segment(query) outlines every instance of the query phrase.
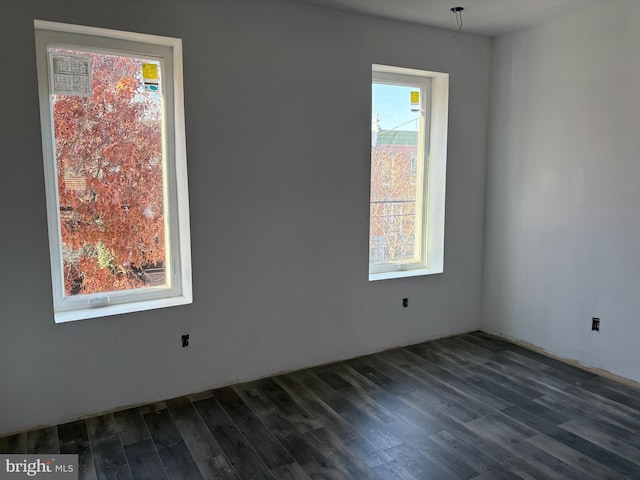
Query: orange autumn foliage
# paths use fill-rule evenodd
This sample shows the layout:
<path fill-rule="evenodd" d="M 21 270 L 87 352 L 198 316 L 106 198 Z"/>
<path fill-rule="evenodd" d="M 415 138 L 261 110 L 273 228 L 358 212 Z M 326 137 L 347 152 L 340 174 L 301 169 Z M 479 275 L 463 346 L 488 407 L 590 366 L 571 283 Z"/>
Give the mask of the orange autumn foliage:
<path fill-rule="evenodd" d="M 161 106 L 159 93 L 144 92 L 141 74 L 142 60 L 121 56 L 83 53 L 93 58 L 92 97 L 54 95 L 53 109 L 64 272 L 66 295 L 106 292 L 144 286 L 143 273 L 145 267 L 165 265 L 165 234 Z"/>

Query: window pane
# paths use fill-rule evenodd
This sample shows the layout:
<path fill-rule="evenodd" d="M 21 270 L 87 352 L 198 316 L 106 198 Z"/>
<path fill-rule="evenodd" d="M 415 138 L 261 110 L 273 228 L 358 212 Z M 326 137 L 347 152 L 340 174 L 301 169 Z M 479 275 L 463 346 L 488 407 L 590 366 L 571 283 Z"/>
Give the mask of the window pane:
<path fill-rule="evenodd" d="M 165 271 L 165 195 L 164 188 L 162 96 L 158 87 L 162 77 L 158 60 L 49 48 L 49 54 L 54 73 L 69 66 L 55 66 L 54 62 L 67 60 L 73 65 L 73 58 L 90 59 L 90 92 L 80 86 L 73 92 L 73 82 L 82 83 L 82 75 L 70 76 L 68 81 L 70 93 L 56 93 L 64 90 L 65 78 L 53 80 L 52 108 L 54 128 L 65 296 L 79 295 L 156 286 L 168 286 Z M 56 88 L 58 82 L 63 88 Z"/>
<path fill-rule="evenodd" d="M 402 85 L 393 85 L 373 83 L 372 121 L 370 225 L 370 264 L 399 263 L 407 263 L 419 261 L 421 246 L 416 244 L 416 220 L 421 217 L 417 202 L 417 166 L 419 130 L 421 125 L 419 107 L 414 92 L 420 92 L 419 88 Z"/>

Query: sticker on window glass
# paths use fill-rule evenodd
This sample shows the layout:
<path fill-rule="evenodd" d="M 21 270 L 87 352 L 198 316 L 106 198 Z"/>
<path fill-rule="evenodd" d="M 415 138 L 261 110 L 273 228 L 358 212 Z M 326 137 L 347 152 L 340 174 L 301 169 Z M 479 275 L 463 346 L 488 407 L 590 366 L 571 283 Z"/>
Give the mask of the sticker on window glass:
<path fill-rule="evenodd" d="M 411 91 L 411 104 L 414 105 L 418 105 L 420 102 L 420 92 L 418 91 Z"/>
<path fill-rule="evenodd" d="M 92 96 L 92 59 L 88 56 L 61 54 L 50 54 L 52 94 L 56 94 L 78 96 Z"/>
<path fill-rule="evenodd" d="M 159 91 L 159 86 L 158 65 L 154 63 L 142 63 L 142 73 L 145 91 Z"/>

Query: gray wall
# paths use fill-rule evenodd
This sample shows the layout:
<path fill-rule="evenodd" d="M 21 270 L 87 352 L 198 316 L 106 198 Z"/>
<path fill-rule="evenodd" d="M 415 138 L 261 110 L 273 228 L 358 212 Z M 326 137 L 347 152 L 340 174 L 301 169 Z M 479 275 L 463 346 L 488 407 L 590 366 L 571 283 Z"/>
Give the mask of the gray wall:
<path fill-rule="evenodd" d="M 483 289 L 483 329 L 534 344 L 554 353 L 640 382 L 640 216 L 637 209 L 640 204 L 640 96 L 637 91 L 640 80 L 640 29 L 640 3 L 636 0 L 613 0 L 535 28 L 499 38 L 493 45 L 492 100 L 487 192 L 486 249 Z M 591 333 L 591 317 L 601 317 L 601 333 Z"/>
<path fill-rule="evenodd" d="M 3 46 L 0 184 L 2 272 L 0 276 L 0 434 L 129 405 L 159 400 L 240 381 L 478 328 L 481 285 L 486 140 L 491 46 L 487 38 L 461 35 L 454 41 L 451 33 L 275 0 L 87 1 L 21 0 L 0 5 L 0 36 Z M 195 301 L 193 305 L 58 325 L 53 322 L 33 36 L 33 18 L 179 37 L 183 38 Z M 370 71 L 372 62 L 451 73 L 451 89 L 444 275 L 377 282 L 367 282 L 368 191 L 370 131 Z M 192 346 L 182 350 L 179 335 L 190 332 Z M 410 307 L 403 312 L 400 299 L 410 297 Z"/>

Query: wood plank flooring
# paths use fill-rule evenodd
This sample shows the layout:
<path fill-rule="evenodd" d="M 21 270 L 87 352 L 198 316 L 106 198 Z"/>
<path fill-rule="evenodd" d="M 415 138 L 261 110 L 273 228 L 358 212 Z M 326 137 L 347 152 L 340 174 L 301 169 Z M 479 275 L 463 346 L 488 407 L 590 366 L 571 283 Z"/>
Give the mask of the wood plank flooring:
<path fill-rule="evenodd" d="M 375 354 L 329 365 L 82 420 L 0 439 L 0 453 L 79 453 L 80 479 L 196 480 L 201 479 L 400 479 L 405 480 L 478 479 L 640 479 L 640 391 L 565 364 L 485 334 L 477 332 Z"/>

